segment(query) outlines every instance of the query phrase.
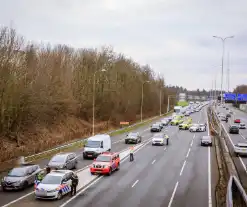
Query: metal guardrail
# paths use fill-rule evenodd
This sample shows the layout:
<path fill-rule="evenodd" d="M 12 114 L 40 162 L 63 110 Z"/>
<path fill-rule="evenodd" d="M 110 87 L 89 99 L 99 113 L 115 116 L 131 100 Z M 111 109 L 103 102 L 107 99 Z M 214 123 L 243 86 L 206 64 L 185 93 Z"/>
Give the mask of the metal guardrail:
<path fill-rule="evenodd" d="M 229 174 L 229 178 L 227 186 L 226 199 L 226 207 L 242 207 L 247 206 L 247 195 L 242 185 L 237 176 L 237 175 L 238 174 L 233 171 L 228 169 Z M 223 139 L 226 139 L 226 135 L 227 133 L 221 123 L 217 115 L 216 114 L 215 109 L 211 108 L 212 109 L 211 112 L 212 112 L 211 116 L 213 116 L 217 123 L 217 128 L 220 128 L 219 130 L 214 128 L 212 129 L 215 131 L 220 131 L 220 129 L 221 129 L 221 133 L 217 133 L 222 135 L 220 136 L 225 138 Z M 227 150 L 228 152 L 226 153 L 230 155 L 228 148 Z"/>
<path fill-rule="evenodd" d="M 230 178 L 228 182 L 227 190 L 226 203 L 226 207 L 231 207 L 240 206 L 242 207 L 247 206 L 247 197 L 246 193 L 239 180 L 234 176 L 230 176 Z"/>
<path fill-rule="evenodd" d="M 83 139 L 78 140 L 70 143 L 68 144 L 63 145 L 53 148 L 49 150 L 44 151 L 39 153 L 24 157 L 24 160 L 29 159 L 33 157 L 49 153 L 55 151 L 63 149 L 81 142 L 87 140 L 87 138 L 83 138 Z M 132 127 L 133 127 L 142 123 L 145 123 L 152 120 L 162 116 L 164 116 L 172 112 L 173 111 L 169 111 L 168 113 L 163 114 L 160 116 L 156 116 L 146 120 L 142 122 L 138 122 L 132 125 L 126 127 L 120 128 L 119 129 L 108 132 L 104 132 L 108 134 L 109 134 Z"/>

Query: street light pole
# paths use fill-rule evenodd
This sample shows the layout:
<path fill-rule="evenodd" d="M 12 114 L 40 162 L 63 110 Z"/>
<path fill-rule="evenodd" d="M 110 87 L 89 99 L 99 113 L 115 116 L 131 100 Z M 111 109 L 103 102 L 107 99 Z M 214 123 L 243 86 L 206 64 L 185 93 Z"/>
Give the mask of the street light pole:
<path fill-rule="evenodd" d="M 143 112 L 143 108 L 142 110 L 143 106 L 143 94 L 144 96 L 143 92 L 144 84 L 146 83 L 150 83 L 150 81 L 146 81 L 142 83 L 142 91 L 141 104 L 141 121 L 142 123 L 143 115 L 142 117 Z"/>
<path fill-rule="evenodd" d="M 96 73 L 99 72 L 107 72 L 105 71 L 107 70 L 103 69 L 99 71 L 98 70 L 94 72 L 93 81 L 93 124 L 92 122 L 93 126 L 92 134 L 94 137 L 95 129 L 95 84 L 96 86 L 95 81 Z"/>
<path fill-rule="evenodd" d="M 168 99 L 167 110 L 167 114 L 169 112 L 170 108 L 170 99 L 171 97 L 175 98 L 177 96 L 173 95 L 168 95 Z"/>
<path fill-rule="evenodd" d="M 162 115 L 162 107 L 161 106 L 162 106 L 161 102 L 162 88 L 160 88 L 160 116 Z"/>
<path fill-rule="evenodd" d="M 225 48 L 225 40 L 229 38 L 234 38 L 234 36 L 231 36 L 223 38 L 218 36 L 214 36 L 212 37 L 217 38 L 221 40 L 222 42 L 222 63 L 221 67 L 222 65 L 221 74 L 221 106 L 223 103 L 223 80 L 224 64 L 224 56 L 225 50 L 224 52 Z"/>

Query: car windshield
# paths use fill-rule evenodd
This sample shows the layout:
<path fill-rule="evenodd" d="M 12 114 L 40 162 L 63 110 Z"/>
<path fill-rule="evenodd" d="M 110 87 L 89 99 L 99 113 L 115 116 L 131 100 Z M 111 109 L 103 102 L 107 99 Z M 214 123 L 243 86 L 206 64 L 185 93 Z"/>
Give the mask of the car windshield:
<path fill-rule="evenodd" d="M 103 162 L 110 162 L 111 161 L 111 157 L 110 156 L 106 156 L 103 155 L 99 156 L 96 158 L 96 161 Z"/>
<path fill-rule="evenodd" d="M 51 162 L 60 162 L 58 163 L 62 162 L 66 162 L 65 161 L 67 157 L 67 155 L 55 155 L 51 160 Z"/>
<path fill-rule="evenodd" d="M 129 132 L 128 137 L 137 137 L 137 133 L 130 133 Z"/>
<path fill-rule="evenodd" d="M 163 138 L 163 135 L 161 134 L 156 134 L 152 137 L 155 138 Z"/>
<path fill-rule="evenodd" d="M 92 148 L 99 148 L 100 147 L 100 143 L 102 142 L 98 141 L 94 141 L 88 140 L 85 146 L 85 147 Z"/>
<path fill-rule="evenodd" d="M 48 176 L 47 174 L 41 182 L 43 184 L 61 184 L 62 180 L 62 176 L 58 176 L 50 174 L 48 174 Z"/>
<path fill-rule="evenodd" d="M 8 174 L 8 176 L 13 177 L 24 177 L 26 174 L 26 169 L 24 168 L 13 168 Z"/>
<path fill-rule="evenodd" d="M 152 127 L 159 127 L 159 125 L 157 124 L 153 124 Z"/>
<path fill-rule="evenodd" d="M 210 140 L 212 138 L 209 136 L 206 136 L 202 137 L 202 140 Z"/>
<path fill-rule="evenodd" d="M 231 126 L 231 128 L 238 128 L 238 126 Z"/>

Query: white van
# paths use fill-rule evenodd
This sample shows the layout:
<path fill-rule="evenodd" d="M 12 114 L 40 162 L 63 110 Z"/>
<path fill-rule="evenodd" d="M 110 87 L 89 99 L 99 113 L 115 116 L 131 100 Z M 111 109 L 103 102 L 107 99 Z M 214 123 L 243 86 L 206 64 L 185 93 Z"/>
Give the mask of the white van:
<path fill-rule="evenodd" d="M 106 134 L 100 134 L 98 135 L 93 136 L 89 138 L 88 138 L 86 143 L 84 147 L 83 156 L 84 159 L 89 158 L 95 158 L 100 154 L 103 152 L 110 151 L 111 149 L 111 139 L 110 135 Z"/>

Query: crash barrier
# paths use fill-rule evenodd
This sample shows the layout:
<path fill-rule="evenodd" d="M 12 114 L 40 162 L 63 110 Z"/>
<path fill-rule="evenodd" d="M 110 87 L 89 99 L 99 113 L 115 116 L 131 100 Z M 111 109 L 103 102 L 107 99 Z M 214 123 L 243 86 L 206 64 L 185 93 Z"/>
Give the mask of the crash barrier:
<path fill-rule="evenodd" d="M 39 153 L 24 157 L 25 162 L 27 163 L 33 160 L 36 156 L 41 157 L 44 155 L 50 154 L 57 151 L 61 151 L 72 146 L 79 144 L 87 140 L 86 138 L 81 138 L 77 139 L 76 140 L 69 143 L 62 145 L 59 146 Z M 111 131 L 105 133 L 109 134 L 113 133 L 139 125 L 139 124 L 148 122 L 157 118 L 160 117 L 164 116 L 172 112 L 174 110 L 172 110 L 167 113 L 163 114 L 160 116 L 156 116 L 149 119 L 145 120 L 142 122 L 138 122 L 132 125 L 131 125 Z M 9 169 L 14 166 L 18 163 L 20 158 L 15 158 L 17 159 L 13 159 L 0 164 L 0 168 L 1 170 L 5 170 Z"/>
<path fill-rule="evenodd" d="M 218 117 L 215 112 L 215 110 L 211 107 L 210 107 L 208 112 L 211 126 L 216 135 L 217 136 L 215 136 L 219 144 L 221 155 L 222 161 L 223 159 L 222 167 L 221 171 L 224 172 L 224 178 L 221 179 L 221 191 L 223 187 L 224 188 L 223 193 L 226 190 L 227 193 L 221 196 L 224 196 L 225 204 L 221 203 L 222 206 L 232 207 L 235 206 L 247 206 L 247 202 L 246 198 L 247 198 L 245 191 L 239 180 L 238 174 L 227 145 L 226 140 L 228 139 L 228 135 Z M 226 180 L 226 183 L 223 181 Z"/>
<path fill-rule="evenodd" d="M 247 196 L 245 191 L 237 177 L 233 176 L 230 176 L 230 177 L 227 188 L 226 205 L 226 207 L 244 206 L 247 206 Z"/>

